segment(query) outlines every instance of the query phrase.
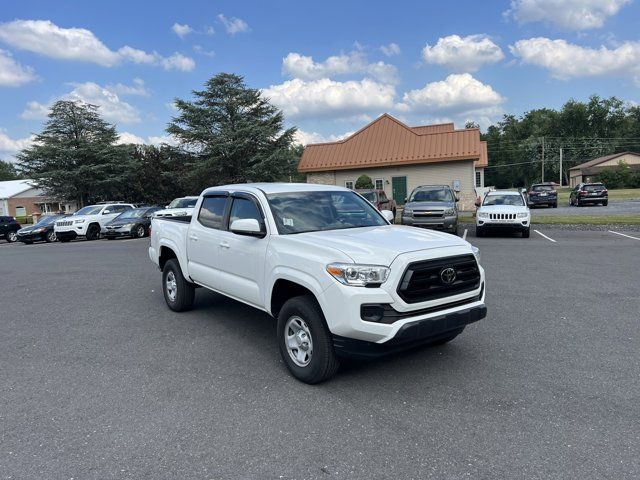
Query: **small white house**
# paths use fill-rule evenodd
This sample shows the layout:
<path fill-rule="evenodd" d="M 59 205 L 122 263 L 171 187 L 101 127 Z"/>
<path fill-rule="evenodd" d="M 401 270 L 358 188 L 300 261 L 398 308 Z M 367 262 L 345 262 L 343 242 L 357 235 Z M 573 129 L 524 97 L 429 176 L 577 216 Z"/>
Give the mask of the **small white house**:
<path fill-rule="evenodd" d="M 54 199 L 46 196 L 43 190 L 34 186 L 34 180 L 24 179 L 22 180 L 0 181 L 0 215 L 7 215 L 20 217 L 55 213 L 61 211 L 68 213 L 72 213 L 76 211 L 78 205 L 74 202 L 68 202 Z"/>

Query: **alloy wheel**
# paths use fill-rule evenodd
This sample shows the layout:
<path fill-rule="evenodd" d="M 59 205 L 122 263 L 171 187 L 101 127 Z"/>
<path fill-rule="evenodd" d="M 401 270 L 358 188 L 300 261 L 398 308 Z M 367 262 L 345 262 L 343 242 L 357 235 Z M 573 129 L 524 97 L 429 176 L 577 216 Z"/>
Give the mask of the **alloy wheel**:
<path fill-rule="evenodd" d="M 288 319 L 284 330 L 285 342 L 287 347 L 287 351 L 290 357 L 295 364 L 301 367 L 306 367 L 311 361 L 313 350 L 313 342 L 310 330 L 306 322 L 300 316 L 293 316 Z"/>

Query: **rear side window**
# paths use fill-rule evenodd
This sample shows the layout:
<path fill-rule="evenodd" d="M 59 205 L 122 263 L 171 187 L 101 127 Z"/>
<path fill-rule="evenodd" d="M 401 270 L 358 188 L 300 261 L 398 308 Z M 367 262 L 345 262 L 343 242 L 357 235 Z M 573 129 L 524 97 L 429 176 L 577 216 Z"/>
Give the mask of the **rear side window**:
<path fill-rule="evenodd" d="M 245 198 L 237 197 L 234 198 L 230 214 L 229 224 L 236 220 L 243 219 L 256 219 L 262 226 L 263 220 L 261 213 L 254 202 Z"/>
<path fill-rule="evenodd" d="M 198 221 L 206 227 L 216 229 L 223 229 L 223 221 L 227 198 L 226 196 L 212 196 L 204 198 L 198 216 Z"/>

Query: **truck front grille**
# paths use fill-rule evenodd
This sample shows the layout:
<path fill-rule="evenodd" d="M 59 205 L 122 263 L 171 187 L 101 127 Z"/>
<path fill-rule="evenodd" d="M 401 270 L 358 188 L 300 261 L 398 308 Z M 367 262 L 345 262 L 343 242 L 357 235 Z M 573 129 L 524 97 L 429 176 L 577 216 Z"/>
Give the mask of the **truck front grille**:
<path fill-rule="evenodd" d="M 480 287 L 480 272 L 474 256 L 469 254 L 411 263 L 407 268 L 397 288 L 397 293 L 406 303 L 416 303 L 438 299 L 472 291 Z"/>
<path fill-rule="evenodd" d="M 512 220 L 516 219 L 516 214 L 510 214 L 500 213 L 496 214 L 494 213 L 490 213 L 488 217 L 492 220 Z"/>
<path fill-rule="evenodd" d="M 440 210 L 424 211 L 415 211 L 414 209 L 413 216 L 416 217 L 437 218 L 442 218 L 443 216 L 444 211 Z"/>
<path fill-rule="evenodd" d="M 62 227 L 63 226 L 69 226 L 73 225 L 73 221 L 58 221 L 57 223 L 56 221 L 56 226 Z"/>

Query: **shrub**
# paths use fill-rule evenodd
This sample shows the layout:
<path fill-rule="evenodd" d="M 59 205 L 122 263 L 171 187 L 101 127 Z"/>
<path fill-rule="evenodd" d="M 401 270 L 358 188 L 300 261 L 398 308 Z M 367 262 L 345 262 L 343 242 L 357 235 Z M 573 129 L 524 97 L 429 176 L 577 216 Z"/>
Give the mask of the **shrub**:
<path fill-rule="evenodd" d="M 368 175 L 364 174 L 363 174 L 356 180 L 355 187 L 357 189 L 369 189 L 374 188 L 374 186 L 372 180 Z"/>

